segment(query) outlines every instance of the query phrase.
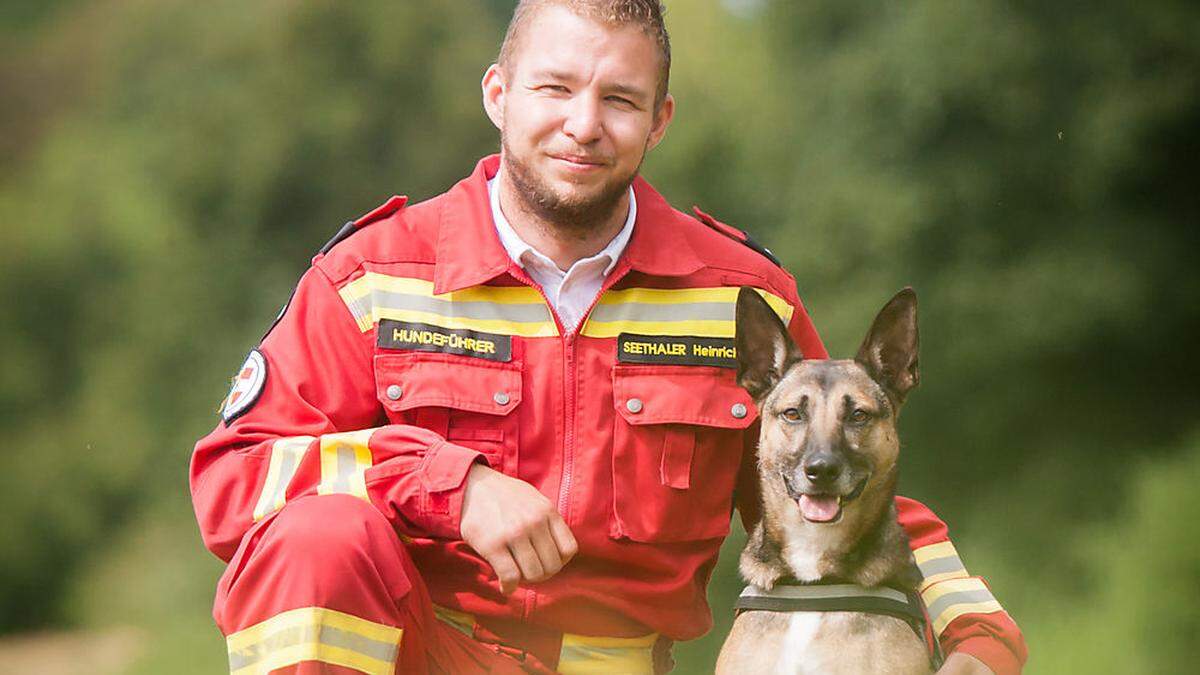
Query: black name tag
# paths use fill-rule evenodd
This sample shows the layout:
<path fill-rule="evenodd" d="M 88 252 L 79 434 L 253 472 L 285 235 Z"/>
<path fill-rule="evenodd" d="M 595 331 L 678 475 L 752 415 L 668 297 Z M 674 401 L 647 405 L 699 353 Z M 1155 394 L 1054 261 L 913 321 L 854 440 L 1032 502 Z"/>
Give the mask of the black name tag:
<path fill-rule="evenodd" d="M 736 353 L 733 339 L 685 336 L 655 336 L 621 333 L 617 341 L 617 362 L 632 363 L 710 366 L 729 368 L 737 368 Z"/>
<path fill-rule="evenodd" d="M 456 354 L 503 362 L 511 361 L 511 336 L 487 333 L 462 329 L 451 329 L 420 323 L 403 322 L 384 319 L 379 322 L 377 343 L 380 348 L 438 352 Z"/>

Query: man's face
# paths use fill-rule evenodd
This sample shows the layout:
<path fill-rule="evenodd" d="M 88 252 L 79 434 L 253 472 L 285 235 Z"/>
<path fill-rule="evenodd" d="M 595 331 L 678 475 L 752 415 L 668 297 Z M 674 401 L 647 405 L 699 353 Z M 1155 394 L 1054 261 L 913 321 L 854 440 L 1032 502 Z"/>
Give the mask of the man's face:
<path fill-rule="evenodd" d="M 574 218 L 592 222 L 614 208 L 637 173 L 646 152 L 660 141 L 674 110 L 670 96 L 655 110 L 660 58 L 655 41 L 635 26 L 609 26 L 578 15 L 563 7 L 549 6 L 536 13 L 524 28 L 505 70 L 492 65 L 483 81 L 485 108 L 501 132 L 505 171 L 525 203 L 555 220 Z"/>

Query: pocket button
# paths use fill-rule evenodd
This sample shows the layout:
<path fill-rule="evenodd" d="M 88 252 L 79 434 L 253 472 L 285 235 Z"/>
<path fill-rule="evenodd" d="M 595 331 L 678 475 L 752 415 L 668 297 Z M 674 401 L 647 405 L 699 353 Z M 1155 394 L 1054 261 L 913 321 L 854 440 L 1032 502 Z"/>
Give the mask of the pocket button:
<path fill-rule="evenodd" d="M 402 388 L 398 385 L 394 384 L 389 386 L 388 386 L 385 393 L 388 399 L 395 401 L 401 398 L 403 393 Z"/>
<path fill-rule="evenodd" d="M 748 413 L 748 409 L 746 405 L 742 403 L 735 403 L 731 408 L 731 415 L 737 419 L 742 419 L 746 417 Z"/>
<path fill-rule="evenodd" d="M 631 413 L 636 414 L 641 412 L 643 408 L 643 403 L 641 399 L 637 398 L 631 398 L 627 400 L 626 405 L 627 410 Z"/>

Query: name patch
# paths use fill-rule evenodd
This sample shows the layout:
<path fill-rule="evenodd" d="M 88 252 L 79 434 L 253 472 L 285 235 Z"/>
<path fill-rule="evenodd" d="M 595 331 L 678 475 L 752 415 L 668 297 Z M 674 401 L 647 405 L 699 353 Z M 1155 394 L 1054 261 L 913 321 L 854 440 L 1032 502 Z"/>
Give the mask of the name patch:
<path fill-rule="evenodd" d="M 711 366 L 729 368 L 737 368 L 736 353 L 733 339 L 689 336 L 656 336 L 621 333 L 617 341 L 617 362 L 633 363 Z"/>
<path fill-rule="evenodd" d="M 449 353 L 508 363 L 511 359 L 511 336 L 487 333 L 463 329 L 451 329 L 420 323 L 403 322 L 387 319 L 379 321 L 377 346 L 384 348 Z"/>

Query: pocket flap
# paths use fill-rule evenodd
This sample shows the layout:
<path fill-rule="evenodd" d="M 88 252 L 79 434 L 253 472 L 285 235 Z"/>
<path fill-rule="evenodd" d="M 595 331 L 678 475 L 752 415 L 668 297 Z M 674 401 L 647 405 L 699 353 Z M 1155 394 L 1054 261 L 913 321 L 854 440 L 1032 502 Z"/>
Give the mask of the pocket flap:
<path fill-rule="evenodd" d="M 734 371 L 726 368 L 691 366 L 657 366 L 618 364 L 613 371 L 613 391 L 615 408 L 630 425 L 675 423 L 737 429 L 747 428 L 757 418 L 757 410 L 750 395 L 737 384 Z"/>
<path fill-rule="evenodd" d="M 374 361 L 377 397 L 384 407 L 394 412 L 429 406 L 450 408 L 495 415 L 508 415 L 521 402 L 521 367 L 519 362 L 494 362 L 447 354 L 420 352 L 404 352 L 393 354 L 377 354 Z"/>

